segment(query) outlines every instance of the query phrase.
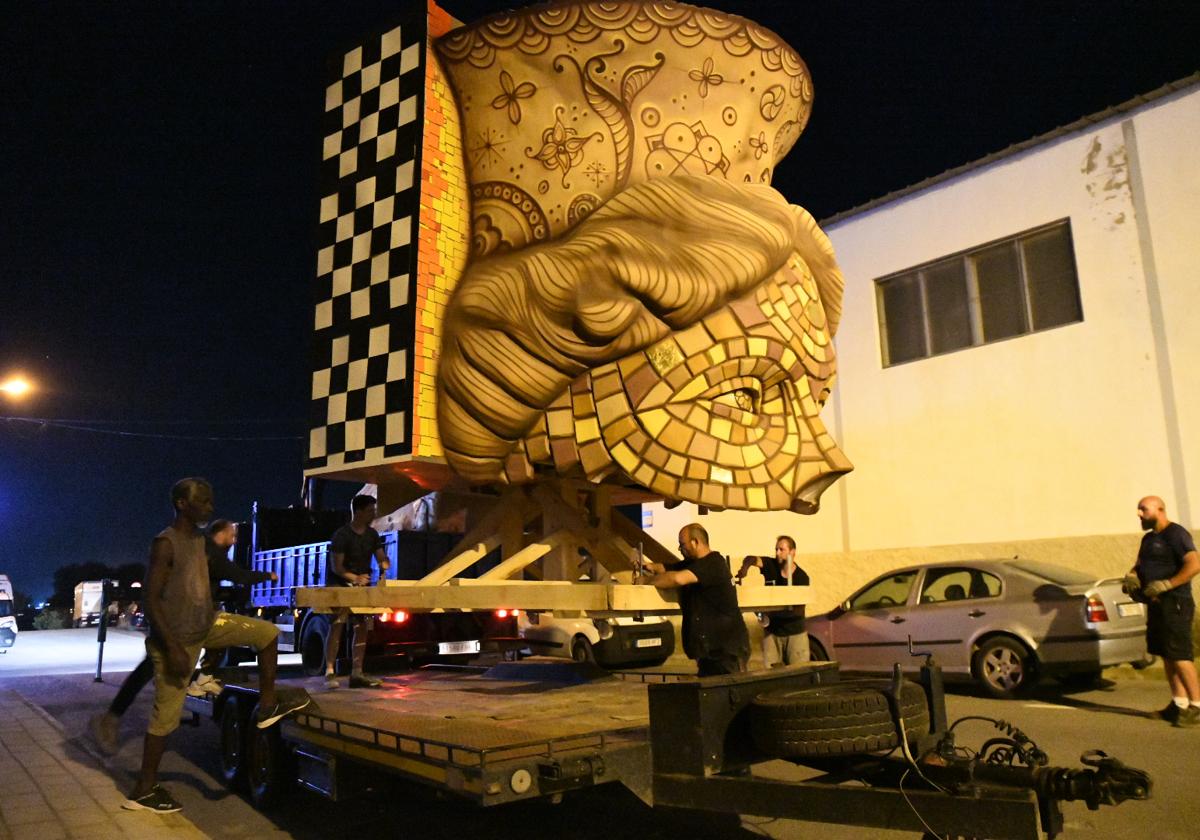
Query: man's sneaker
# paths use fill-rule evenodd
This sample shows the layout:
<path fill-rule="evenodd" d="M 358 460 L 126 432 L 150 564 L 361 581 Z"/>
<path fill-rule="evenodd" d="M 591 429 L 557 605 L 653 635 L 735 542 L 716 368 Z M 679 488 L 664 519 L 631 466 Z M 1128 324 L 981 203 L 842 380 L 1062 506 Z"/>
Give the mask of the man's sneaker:
<path fill-rule="evenodd" d="M 110 756 L 115 754 L 119 748 L 118 738 L 119 718 L 107 711 L 91 716 L 88 726 L 91 734 L 103 754 Z"/>
<path fill-rule="evenodd" d="M 1176 727 L 1193 727 L 1200 726 L 1200 707 L 1190 706 L 1186 709 L 1180 710 L 1178 716 L 1171 724 Z"/>
<path fill-rule="evenodd" d="M 178 812 L 182 807 L 165 789 L 157 785 L 152 788 L 150 792 L 136 799 L 130 798 L 123 803 L 122 807 L 127 810 L 147 810 L 162 814 Z"/>
<path fill-rule="evenodd" d="M 213 676 L 205 673 L 200 673 L 197 678 L 190 683 L 187 687 L 187 694 L 194 697 L 201 697 L 211 694 L 219 694 L 223 689 L 223 684 Z"/>
<path fill-rule="evenodd" d="M 278 699 L 274 705 L 269 708 L 260 707 L 258 712 L 257 727 L 261 729 L 267 728 L 288 715 L 308 705 L 311 701 L 310 697 L 304 695 Z"/>
<path fill-rule="evenodd" d="M 337 676 L 334 674 L 326 674 L 324 678 L 324 684 L 326 689 L 331 690 L 335 690 L 339 688 L 339 682 Z"/>
<path fill-rule="evenodd" d="M 381 680 L 372 677 L 368 675 L 362 674 L 356 675 L 352 674 L 349 679 L 349 688 L 380 688 L 383 684 Z"/>
<path fill-rule="evenodd" d="M 1156 713 L 1157 717 L 1168 722 L 1173 723 L 1178 719 L 1181 711 L 1180 707 L 1172 701 L 1168 703 L 1165 707 Z"/>

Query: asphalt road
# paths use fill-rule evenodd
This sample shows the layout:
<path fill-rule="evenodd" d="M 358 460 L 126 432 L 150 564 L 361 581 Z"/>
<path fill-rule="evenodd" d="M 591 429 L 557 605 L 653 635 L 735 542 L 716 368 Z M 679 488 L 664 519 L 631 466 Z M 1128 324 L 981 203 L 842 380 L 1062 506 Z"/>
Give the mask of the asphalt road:
<path fill-rule="evenodd" d="M 743 840 L 754 838 L 913 838 L 913 834 L 751 816 L 693 815 L 650 809 L 621 787 L 610 785 L 567 796 L 561 804 L 527 803 L 482 810 L 443 799 L 430 790 L 381 776 L 373 791 L 352 800 L 333 803 L 306 792 L 297 792 L 284 809 L 264 815 L 220 786 L 217 762 L 217 729 L 210 721 L 183 727 L 173 736 L 163 766 L 163 779 L 185 806 L 185 815 L 204 832 L 223 838 L 324 838 L 331 834 L 408 838 L 543 838 L 591 840 L 673 840 L 680 837 Z M 951 718 L 976 715 L 1013 721 L 1049 754 L 1051 764 L 1075 767 L 1083 751 L 1097 748 L 1152 774 L 1154 799 L 1091 811 L 1082 803 L 1064 803 L 1065 839 L 1092 840 L 1155 836 L 1156 840 L 1192 840 L 1200 823 L 1200 802 L 1193 792 L 1194 780 L 1200 777 L 1200 730 L 1175 729 L 1149 715 L 1167 699 L 1159 670 L 1125 674 L 1102 689 L 1062 694 L 1051 685 L 1029 701 L 1002 702 L 955 691 L 946 701 Z M 16 677 L 0 662 L 0 688 L 15 689 L 50 712 L 82 746 L 88 716 L 104 707 L 119 685 L 119 674 L 108 674 L 100 685 L 84 673 Z M 108 764 L 118 785 L 127 787 L 140 761 L 140 733 L 148 715 L 151 692 L 146 690 L 123 722 L 124 747 Z M 960 725 L 960 745 L 977 746 L 996 731 L 981 722 Z M 787 763 L 774 762 L 756 767 L 756 774 L 787 778 L 797 772 Z M 37 632 L 22 635 L 17 644 L 30 642 Z"/>

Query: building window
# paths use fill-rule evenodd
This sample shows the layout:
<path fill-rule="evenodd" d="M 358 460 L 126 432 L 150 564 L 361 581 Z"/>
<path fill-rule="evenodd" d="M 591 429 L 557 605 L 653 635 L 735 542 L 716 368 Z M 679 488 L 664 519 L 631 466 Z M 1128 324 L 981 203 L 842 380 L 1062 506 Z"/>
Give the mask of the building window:
<path fill-rule="evenodd" d="M 1062 221 L 912 268 L 876 281 L 883 363 L 885 367 L 1081 321 L 1082 311 L 1069 222 Z"/>

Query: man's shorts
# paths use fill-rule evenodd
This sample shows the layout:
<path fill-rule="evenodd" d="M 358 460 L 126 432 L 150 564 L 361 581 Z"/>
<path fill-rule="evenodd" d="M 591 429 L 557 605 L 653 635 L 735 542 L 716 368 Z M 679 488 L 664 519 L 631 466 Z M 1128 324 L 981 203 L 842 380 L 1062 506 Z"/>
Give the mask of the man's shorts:
<path fill-rule="evenodd" d="M 191 677 L 191 668 L 186 675 L 176 676 L 167 673 L 165 649 L 161 648 L 157 640 L 150 636 L 146 643 L 147 653 L 154 666 L 155 688 L 154 706 L 148 728 L 148 734 L 162 736 L 168 735 L 178 727 L 186 693 L 186 687 Z M 186 647 L 190 663 L 194 665 L 202 648 L 225 648 L 237 646 L 249 646 L 259 651 L 272 643 L 279 633 L 275 625 L 264 620 L 220 612 L 203 641 Z"/>
<path fill-rule="evenodd" d="M 1147 611 L 1147 651 L 1170 661 L 1191 661 L 1193 657 L 1192 626 L 1194 611 L 1194 600 L 1187 598 L 1179 598 L 1164 596 L 1156 603 L 1149 603 Z"/>

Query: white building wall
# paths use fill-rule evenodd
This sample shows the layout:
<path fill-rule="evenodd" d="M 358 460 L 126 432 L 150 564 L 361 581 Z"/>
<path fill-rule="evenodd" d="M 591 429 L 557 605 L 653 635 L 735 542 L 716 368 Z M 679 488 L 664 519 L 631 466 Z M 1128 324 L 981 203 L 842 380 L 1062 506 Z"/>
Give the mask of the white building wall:
<path fill-rule="evenodd" d="M 965 558 L 1039 541 L 1048 558 L 1108 574 L 1123 571 L 1137 524 L 1134 509 L 1141 494 L 1160 494 L 1178 521 L 1200 524 L 1200 487 L 1186 479 L 1200 453 L 1200 284 L 1200 143 L 1200 87 L 1194 87 L 847 218 L 827 228 L 848 281 L 838 342 L 840 382 L 823 417 L 857 469 L 827 492 L 818 515 L 715 513 L 702 518 L 716 548 L 728 554 L 769 553 L 775 533 L 791 533 L 814 563 L 815 603 L 835 601 L 872 575 L 921 556 L 910 549 L 941 545 Z M 1082 300 L 1083 322 L 883 369 L 874 281 L 880 277 L 1061 219 L 1070 219 Z M 677 528 L 698 514 L 690 504 L 668 511 L 653 505 L 651 535 L 673 547 Z M 1111 535 L 1113 551 L 1105 555 L 1097 536 Z M 1133 167 L 1128 159 L 1129 144 L 1137 147 Z"/>

